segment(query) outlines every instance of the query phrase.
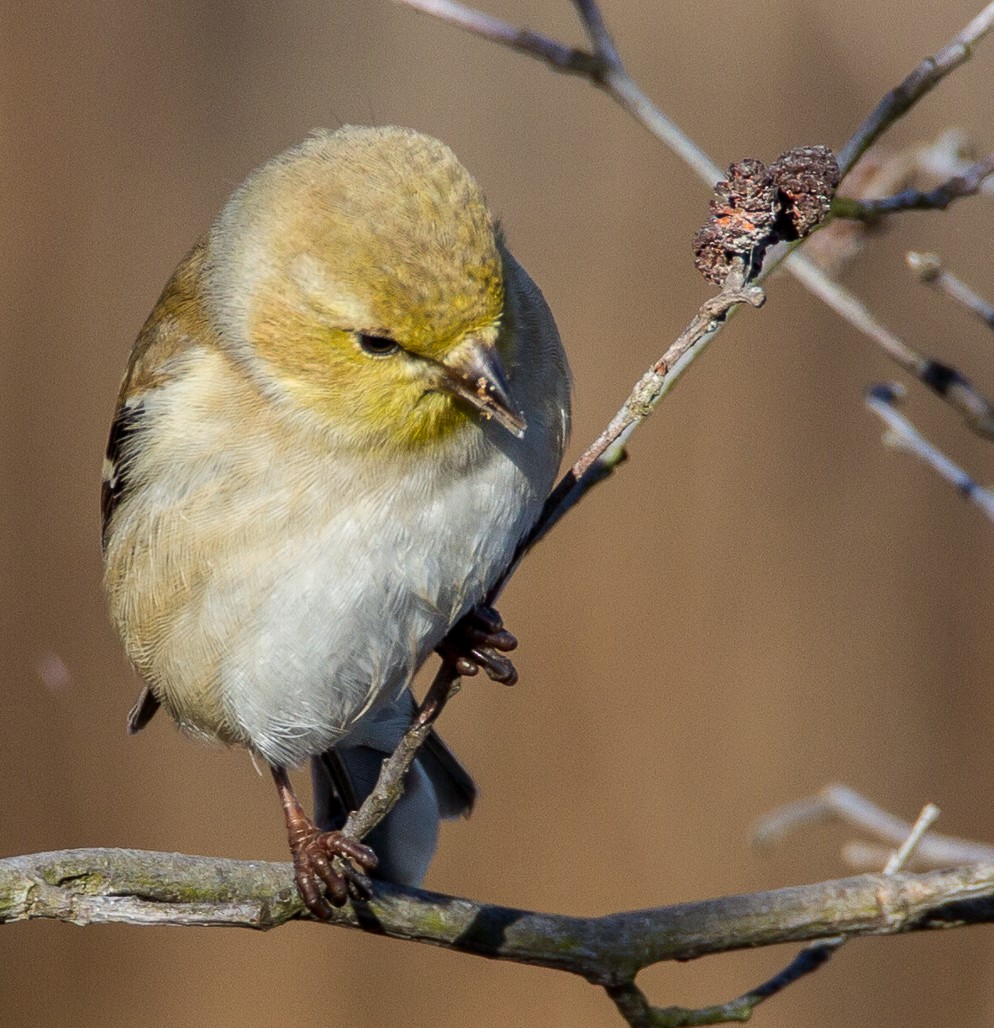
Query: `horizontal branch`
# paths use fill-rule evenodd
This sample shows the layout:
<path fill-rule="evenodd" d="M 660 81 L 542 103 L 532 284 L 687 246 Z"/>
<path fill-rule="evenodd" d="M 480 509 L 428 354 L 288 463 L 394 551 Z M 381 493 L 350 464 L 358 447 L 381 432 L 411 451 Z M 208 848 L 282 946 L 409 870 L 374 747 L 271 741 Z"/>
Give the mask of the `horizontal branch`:
<path fill-rule="evenodd" d="M 907 189 L 890 196 L 864 199 L 846 196 L 836 196 L 832 202 L 832 213 L 839 218 L 872 222 L 884 215 L 913 210 L 945 210 L 954 200 L 976 195 L 990 176 L 994 173 L 994 152 L 973 164 L 967 170 L 948 179 L 930 190 Z"/>
<path fill-rule="evenodd" d="M 640 970 L 656 962 L 687 959 L 743 948 L 844 936 L 884 935 L 994 921 L 994 864 L 978 864 L 922 874 L 866 875 L 815 884 L 595 917 L 575 917 L 526 911 L 379 883 L 372 901 L 335 910 L 333 924 L 503 960 L 564 970 L 605 986 L 629 983 Z M 290 863 L 245 861 L 120 849 L 76 849 L 0 859 L 0 923 L 51 918 L 81 925 L 101 923 L 220 926 L 266 929 L 309 916 L 297 895 Z"/>

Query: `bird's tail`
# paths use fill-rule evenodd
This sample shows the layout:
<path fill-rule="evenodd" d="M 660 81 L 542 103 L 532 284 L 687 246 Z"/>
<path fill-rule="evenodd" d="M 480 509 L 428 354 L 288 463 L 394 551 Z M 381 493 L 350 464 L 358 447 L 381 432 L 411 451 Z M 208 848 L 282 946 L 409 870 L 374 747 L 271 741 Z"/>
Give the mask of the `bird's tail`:
<path fill-rule="evenodd" d="M 470 815 L 477 793 L 473 779 L 434 730 L 428 737 L 408 773 L 403 796 L 389 814 L 364 840 L 376 852 L 379 862 L 375 877 L 402 885 L 417 886 L 422 882 L 437 846 L 440 820 Z M 408 689 L 394 703 L 368 716 L 345 741 L 311 760 L 315 821 L 322 830 L 341 829 L 349 811 L 357 809 L 376 783 L 383 759 L 392 752 L 414 716 L 415 700 Z"/>

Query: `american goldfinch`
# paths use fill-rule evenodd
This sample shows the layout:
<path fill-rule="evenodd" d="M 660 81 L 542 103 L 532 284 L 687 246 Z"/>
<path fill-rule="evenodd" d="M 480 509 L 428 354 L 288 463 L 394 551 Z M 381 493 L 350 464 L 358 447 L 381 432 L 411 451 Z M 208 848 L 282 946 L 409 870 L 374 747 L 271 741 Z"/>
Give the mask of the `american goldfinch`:
<path fill-rule="evenodd" d="M 508 250 L 476 183 L 442 142 L 406 129 L 349 127 L 315 134 L 261 166 L 233 193 L 209 231 L 181 262 L 136 340 L 119 396 L 103 479 L 105 582 L 111 615 L 145 687 L 129 719 L 132 732 L 143 727 L 161 705 L 193 735 L 246 747 L 271 768 L 284 808 L 300 893 L 315 915 L 326 916 L 365 880 L 364 869 L 401 883 L 419 884 L 436 847 L 439 819 L 468 812 L 476 792 L 470 777 L 436 735 L 424 746 L 409 776 L 405 796 L 363 846 L 333 830 L 366 794 L 412 716 L 411 676 L 459 620 L 481 602 L 540 513 L 562 456 L 570 419 L 569 370 L 555 325 L 540 291 Z M 317 820 L 306 817 L 290 785 L 288 769 L 312 761 Z M 346 857 L 342 874 L 330 863 Z"/>

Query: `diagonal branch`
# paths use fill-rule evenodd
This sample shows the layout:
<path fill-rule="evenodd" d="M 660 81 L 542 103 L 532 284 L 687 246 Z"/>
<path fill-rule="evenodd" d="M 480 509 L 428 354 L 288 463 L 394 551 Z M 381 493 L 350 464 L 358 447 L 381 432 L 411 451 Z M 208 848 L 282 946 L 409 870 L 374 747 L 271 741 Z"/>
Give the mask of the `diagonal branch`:
<path fill-rule="evenodd" d="M 795 254 L 788 263 L 788 268 L 815 295 L 875 343 L 881 351 L 906 372 L 913 376 L 960 413 L 969 428 L 987 438 L 994 438 L 994 405 L 982 394 L 954 367 L 931 357 L 914 348 L 880 321 L 855 295 L 818 269 L 814 264 Z"/>
<path fill-rule="evenodd" d="M 594 50 L 590 52 L 577 50 L 539 33 L 521 29 L 452 0 L 398 0 L 413 9 L 457 25 L 495 43 L 509 45 L 558 69 L 582 75 L 607 92 L 616 103 L 686 163 L 710 187 L 722 176 L 720 170 L 702 149 L 653 103 L 631 78 L 612 43 L 607 49 L 597 49 L 604 41 L 597 26 L 603 24 L 594 0 L 576 1 Z M 860 330 L 888 356 L 960 412 L 971 429 L 989 438 L 994 438 L 994 405 L 957 370 L 918 351 L 880 323 L 860 300 L 795 249 L 770 258 L 763 270 L 764 279 L 784 262 L 787 270 L 821 300 Z M 941 80 L 971 57 L 974 45 L 987 34 L 994 20 L 993 1 L 935 55 L 924 59 L 900 85 L 886 95 L 869 118 L 855 132 L 838 157 L 843 176 L 867 148 Z"/>
<path fill-rule="evenodd" d="M 926 57 L 898 86 L 888 92 L 852 136 L 838 155 L 840 167 L 844 175 L 877 139 L 950 73 L 970 58 L 974 47 L 990 30 L 994 22 L 994 3 L 988 3 L 969 24 L 933 56 Z"/>
<path fill-rule="evenodd" d="M 577 5 L 594 48 L 593 52 L 573 48 L 540 33 L 524 29 L 477 11 L 455 0 L 399 0 L 403 5 L 465 29 L 489 41 L 504 45 L 543 61 L 555 70 L 581 75 L 606 92 L 630 115 L 686 163 L 706 185 L 711 186 L 721 177 L 721 171 L 701 148 L 691 139 L 642 92 L 625 68 L 612 42 L 604 49 L 605 29 L 603 35 L 597 25 L 604 26 L 598 11 L 595 22 L 592 12 L 597 6 L 587 0 Z"/>
<path fill-rule="evenodd" d="M 498 586 L 502 587 L 521 559 L 593 486 L 604 479 L 624 458 L 624 448 L 632 435 L 673 387 L 695 358 L 719 331 L 734 308 L 740 304 L 759 307 L 765 302 L 765 294 L 759 286 L 744 284 L 740 268 L 729 276 L 721 292 L 704 303 L 684 331 L 640 379 L 621 408 L 601 434 L 581 455 L 552 492 L 537 523 Z"/>
<path fill-rule="evenodd" d="M 972 289 L 963 281 L 944 268 L 937 254 L 909 252 L 906 257 L 908 265 L 919 280 L 958 303 L 982 321 L 990 328 L 994 328 L 994 306 Z"/>
<path fill-rule="evenodd" d="M 911 454 L 933 469 L 937 474 L 955 488 L 963 497 L 976 505 L 989 519 L 994 520 L 994 493 L 983 487 L 933 444 L 927 440 L 897 408 L 901 392 L 895 385 L 879 384 L 869 390 L 866 397 L 867 407 L 884 421 L 888 428 L 884 436 L 884 443 Z"/>
<path fill-rule="evenodd" d="M 643 376 L 604 432 L 589 446 L 557 485 L 545 504 L 538 521 L 483 602 L 492 606 L 527 552 L 595 485 L 604 480 L 623 459 L 626 441 L 658 405 L 693 359 L 717 333 L 732 310 L 740 303 L 760 307 L 765 298 L 761 287 L 743 285 L 740 269 L 735 270 L 720 293 L 704 303 L 686 329 Z M 403 793 L 403 781 L 421 746 L 448 700 L 458 690 L 458 675 L 452 663 L 443 661 L 410 727 L 393 753 L 383 761 L 377 782 L 358 812 L 350 815 L 344 830 L 352 838 L 362 839 L 387 815 Z"/>

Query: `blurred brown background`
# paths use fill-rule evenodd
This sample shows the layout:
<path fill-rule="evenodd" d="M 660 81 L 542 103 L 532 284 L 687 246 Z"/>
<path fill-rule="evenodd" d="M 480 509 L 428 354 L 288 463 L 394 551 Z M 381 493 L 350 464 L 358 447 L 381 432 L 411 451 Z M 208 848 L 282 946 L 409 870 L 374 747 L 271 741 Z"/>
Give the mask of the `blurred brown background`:
<path fill-rule="evenodd" d="M 6 4 L 0 12 L 0 419 L 3 447 L 3 809 L 0 848 L 6 854 L 93 844 L 283 859 L 286 844 L 275 792 L 242 754 L 188 743 L 163 718 L 135 739 L 123 730 L 137 687 L 106 620 L 100 586 L 98 499 L 102 447 L 129 345 L 174 265 L 249 169 L 319 125 L 405 123 L 445 138 L 482 182 L 516 249 L 555 309 L 576 373 L 574 454 L 598 432 L 639 375 L 709 293 L 688 257 L 708 196 L 682 165 L 591 87 L 382 0 L 131 4 Z M 934 799 L 946 831 L 994 840 L 991 556 L 994 528 L 923 467 L 880 447 L 881 426 L 861 406 L 864 387 L 896 371 L 861 337 L 785 278 L 771 284 L 767 309 L 740 316 L 634 441 L 629 465 L 570 517 L 519 572 L 501 607 L 522 643 L 516 689 L 471 682 L 444 717 L 444 732 L 479 778 L 483 797 L 472 821 L 447 828 L 428 886 L 523 907 L 590 914 L 839 876 L 839 831 L 825 827 L 760 857 L 748 845 L 750 823 L 768 809 L 841 779 L 906 817 Z M 293 925 L 270 934 L 29 923 L 0 932 L 3 1023 L 108 1025 L 587 1025 L 620 1023 L 604 994 L 575 978 L 335 930 Z M 881 94 L 974 15 L 979 0 L 902 4 L 605 2 L 605 12 L 640 83 L 721 163 L 817 142 L 839 145 Z M 824 970 L 756 1013 L 762 1026 L 974 1026 L 994 1023 L 994 931 L 979 929 L 851 944 Z M 901 257 L 907 248 L 936 248 L 979 289 L 991 295 L 989 199 L 897 221 L 845 275 L 889 324 L 994 390 L 990 335 L 910 281 Z M 956 123 L 992 145 L 993 41 L 888 137 L 906 146 Z M 731 997 L 765 977 L 791 954 L 781 949 L 656 968 L 639 979 L 656 1003 L 701 1004 Z M 911 408 L 920 423 L 983 480 L 992 459 L 943 406 L 913 387 Z M 581 38 L 566 0 L 493 0 L 489 10 L 576 41 Z"/>

